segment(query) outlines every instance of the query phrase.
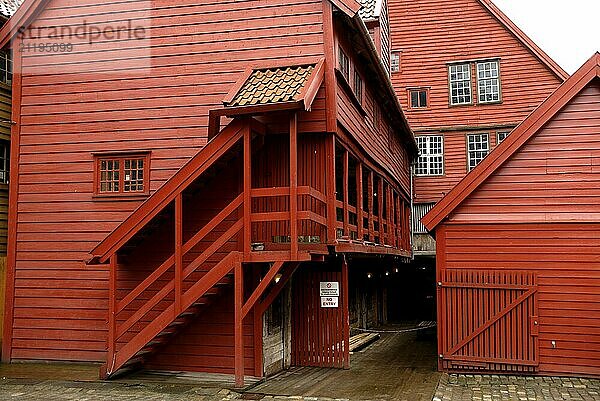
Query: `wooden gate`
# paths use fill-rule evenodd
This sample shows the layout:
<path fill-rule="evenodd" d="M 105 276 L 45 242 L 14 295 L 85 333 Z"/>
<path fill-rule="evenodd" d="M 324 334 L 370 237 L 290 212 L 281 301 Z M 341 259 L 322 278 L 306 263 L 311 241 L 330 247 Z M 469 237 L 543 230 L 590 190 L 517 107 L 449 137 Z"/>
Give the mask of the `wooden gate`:
<path fill-rule="evenodd" d="M 538 364 L 538 339 L 537 286 L 535 273 L 518 271 L 481 270 L 466 269 L 447 269 L 439 271 L 438 294 L 440 368 L 444 370 L 475 370 L 489 372 L 536 372 Z"/>
<path fill-rule="evenodd" d="M 347 329 L 344 325 L 344 294 L 340 293 L 338 308 L 322 308 L 319 287 L 320 282 L 340 282 L 340 291 L 344 291 L 342 272 L 314 270 L 308 266 L 298 271 L 294 277 L 292 309 L 292 365 L 299 366 L 311 366 L 341 368 L 347 367 L 349 363 L 349 354 L 344 334 Z"/>

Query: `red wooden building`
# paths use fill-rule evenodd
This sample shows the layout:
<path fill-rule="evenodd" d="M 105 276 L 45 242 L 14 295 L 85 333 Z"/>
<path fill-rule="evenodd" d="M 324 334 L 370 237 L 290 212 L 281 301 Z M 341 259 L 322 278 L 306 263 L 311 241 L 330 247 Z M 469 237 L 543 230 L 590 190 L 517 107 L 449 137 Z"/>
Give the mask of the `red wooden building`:
<path fill-rule="evenodd" d="M 435 246 L 419 220 L 500 142 L 517 125 L 569 76 L 489 0 L 461 0 L 451 1 L 429 0 L 389 0 L 392 62 L 392 80 L 399 99 L 417 139 L 421 154 L 415 166 L 414 193 L 414 250 L 417 257 L 435 254 Z"/>
<path fill-rule="evenodd" d="M 423 219 L 425 226 L 436 233 L 437 249 L 438 313 L 440 368 L 448 371 L 515 372 L 548 375 L 583 375 L 600 376 L 600 241 L 600 189 L 600 53 L 596 53 L 586 64 L 563 84 L 512 132 L 487 158 L 452 189 Z"/>
<path fill-rule="evenodd" d="M 348 256 L 367 258 L 377 256 L 380 263 L 399 263 L 410 256 L 410 165 L 417 152 L 415 140 L 402 113 L 386 69 L 353 0 L 311 0 L 294 3 L 286 0 L 113 2 L 93 0 L 27 0 L 0 34 L 1 43 L 25 50 L 15 53 L 14 105 L 7 294 L 2 360 L 102 361 L 102 375 L 110 376 L 127 367 L 234 374 L 239 385 L 246 375 L 263 377 L 265 341 L 263 317 L 282 290 L 293 293 L 290 344 L 285 344 L 292 364 L 348 367 Z M 321 308 L 319 282 L 340 283 L 330 301 L 339 307 Z M 35 51 L 50 40 L 57 43 L 48 51 Z"/>

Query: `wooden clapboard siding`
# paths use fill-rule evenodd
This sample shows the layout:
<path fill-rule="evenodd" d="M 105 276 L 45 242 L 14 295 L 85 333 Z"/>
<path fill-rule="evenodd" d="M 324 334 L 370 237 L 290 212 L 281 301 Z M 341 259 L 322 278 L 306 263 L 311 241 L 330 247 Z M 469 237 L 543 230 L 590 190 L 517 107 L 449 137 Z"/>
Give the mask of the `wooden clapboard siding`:
<path fill-rule="evenodd" d="M 597 296 L 600 291 L 600 271 L 597 267 L 597 262 L 600 258 L 600 225 L 593 223 L 464 224 L 448 223 L 436 238 L 444 253 L 437 258 L 444 260 L 442 269 L 474 269 L 522 270 L 536 273 L 538 278 L 539 338 L 539 375 L 573 374 L 600 375 L 600 303 Z M 552 341 L 557 345 L 554 349 Z"/>
<path fill-rule="evenodd" d="M 451 215 L 451 221 L 514 222 L 592 221 L 600 218 L 600 83 L 597 78 L 576 96 L 501 167 Z"/>
<path fill-rule="evenodd" d="M 398 96 L 413 129 L 417 135 L 443 135 L 446 150 L 445 167 L 446 175 L 439 177 L 415 177 L 415 202 L 436 202 L 466 174 L 466 147 L 464 134 L 467 130 L 490 132 L 493 142 L 497 131 L 510 131 L 559 86 L 562 80 L 502 23 L 485 8 L 480 0 L 463 0 L 451 1 L 421 0 L 413 1 L 389 0 L 392 52 L 400 52 L 401 72 L 392 74 L 392 80 Z M 502 102 L 498 104 L 461 106 L 450 106 L 447 62 L 499 58 Z M 408 109 L 408 89 L 412 87 L 428 87 L 430 106 L 424 110 Z M 477 95 L 476 80 L 473 78 L 472 93 L 474 100 Z M 461 127 L 461 132 L 446 130 Z"/>
<path fill-rule="evenodd" d="M 370 85 L 365 72 L 361 67 L 358 56 L 348 40 L 341 33 L 338 38 L 338 43 L 349 57 L 351 66 L 350 71 L 350 82 L 344 82 L 345 78 L 340 74 L 336 74 L 337 80 L 337 97 L 338 121 L 343 130 L 349 133 L 352 138 L 367 154 L 377 165 L 384 168 L 387 174 L 401 186 L 406 195 L 410 195 L 410 160 L 404 140 L 399 135 L 400 127 L 393 127 L 380 100 L 380 94 Z M 357 98 L 353 91 L 354 67 L 359 70 L 364 81 L 364 86 L 362 99 Z M 373 115 L 377 113 L 377 118 Z"/>
<path fill-rule="evenodd" d="M 143 25 L 146 17 L 153 28 L 147 32 L 151 41 L 103 41 L 87 47 L 74 38 L 75 50 L 71 53 L 44 55 L 29 53 L 19 54 L 23 62 L 22 98 L 17 112 L 21 114 L 19 175 L 12 359 L 105 360 L 108 286 L 108 266 L 85 266 L 84 262 L 90 250 L 120 223 L 140 204 L 141 200 L 93 200 L 93 152 L 151 150 L 150 190 L 151 194 L 207 143 L 208 110 L 219 106 L 222 99 L 247 66 L 254 64 L 301 63 L 323 56 L 322 4 L 320 0 L 298 1 L 260 1 L 256 0 L 196 2 L 187 0 L 175 3 L 164 1 L 150 3 L 131 1 L 114 4 L 89 0 L 74 3 L 69 0 L 51 0 L 35 21 L 34 26 L 47 33 L 50 26 L 74 26 L 84 21 L 106 23 L 107 19 L 130 19 Z M 305 132 L 323 132 L 325 100 L 321 89 L 310 113 L 302 113 L 299 128 Z M 149 54 L 152 62 L 146 71 L 132 68 L 140 65 Z M 73 67 L 79 62 L 85 62 L 85 72 Z M 27 315 L 33 309 L 45 312 L 34 317 Z"/>

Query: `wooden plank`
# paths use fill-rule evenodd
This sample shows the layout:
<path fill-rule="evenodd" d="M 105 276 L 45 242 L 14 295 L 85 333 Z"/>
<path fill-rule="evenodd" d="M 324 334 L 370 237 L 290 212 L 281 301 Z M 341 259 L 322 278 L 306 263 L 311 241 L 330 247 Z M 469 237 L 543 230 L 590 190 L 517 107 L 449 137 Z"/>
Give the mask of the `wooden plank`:
<path fill-rule="evenodd" d="M 182 195 L 180 192 L 175 199 L 175 212 L 174 216 L 175 222 L 174 226 L 175 230 L 174 236 L 175 238 L 174 244 L 175 282 L 175 301 L 174 308 L 175 312 L 174 319 L 182 312 L 182 304 L 181 300 L 183 292 L 182 286 L 183 286 L 183 228 L 183 204 Z"/>
<path fill-rule="evenodd" d="M 234 365 L 235 383 L 236 387 L 240 388 L 244 386 L 244 363 L 243 350 L 244 346 L 243 329 L 243 320 L 242 309 L 244 300 L 243 275 L 243 267 L 242 263 L 236 263 L 234 267 L 235 286 L 234 305 L 234 333 L 235 348 L 234 355 Z"/>
<path fill-rule="evenodd" d="M 296 260 L 298 253 L 298 117 L 297 113 L 293 113 L 290 118 L 289 125 L 290 144 L 289 155 L 289 160 L 290 164 L 289 169 L 290 175 L 289 179 L 290 189 L 289 201 L 290 213 L 290 239 L 291 251 L 290 251 L 292 260 Z"/>

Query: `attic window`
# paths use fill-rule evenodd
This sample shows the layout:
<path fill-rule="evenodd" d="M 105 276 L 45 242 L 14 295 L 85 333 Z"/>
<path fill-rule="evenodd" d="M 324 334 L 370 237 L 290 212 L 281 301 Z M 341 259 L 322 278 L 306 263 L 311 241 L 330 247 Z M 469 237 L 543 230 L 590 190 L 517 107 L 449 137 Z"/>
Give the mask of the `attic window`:
<path fill-rule="evenodd" d="M 394 52 L 391 54 L 390 69 L 392 73 L 396 73 L 394 72 L 400 72 L 400 52 Z"/>
<path fill-rule="evenodd" d="M 110 155 L 95 155 L 95 166 L 96 170 L 95 177 L 94 194 L 101 196 L 124 195 L 143 195 L 149 193 L 149 153 L 142 154 Z"/>
<path fill-rule="evenodd" d="M 342 74 L 346 79 L 347 82 L 350 82 L 350 63 L 349 58 L 340 46 L 338 46 L 339 51 L 338 56 L 339 68 Z"/>

